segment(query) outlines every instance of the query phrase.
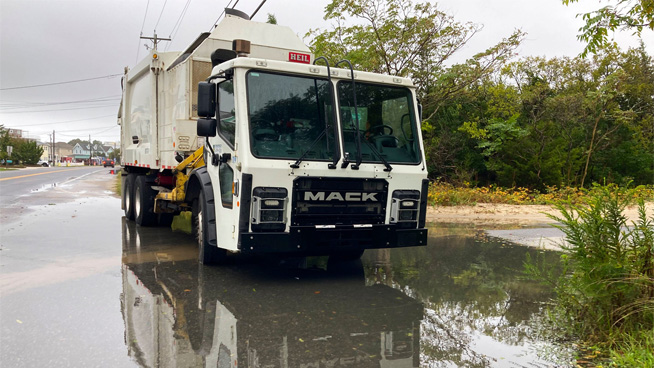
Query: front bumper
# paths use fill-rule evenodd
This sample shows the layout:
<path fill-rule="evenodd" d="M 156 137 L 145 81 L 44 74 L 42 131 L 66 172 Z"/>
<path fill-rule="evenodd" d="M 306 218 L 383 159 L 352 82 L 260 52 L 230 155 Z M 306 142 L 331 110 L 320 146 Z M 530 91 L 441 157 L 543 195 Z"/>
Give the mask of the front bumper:
<path fill-rule="evenodd" d="M 399 229 L 394 225 L 374 225 L 366 227 L 355 227 L 351 225 L 338 225 L 332 228 L 325 228 L 310 226 L 291 226 L 289 233 L 271 232 L 257 232 L 241 233 L 239 244 L 241 252 L 249 254 L 259 253 L 299 253 L 311 255 L 327 255 L 340 252 L 348 252 L 367 249 L 408 247 L 415 246 L 425 246 L 427 242 L 427 229 Z"/>

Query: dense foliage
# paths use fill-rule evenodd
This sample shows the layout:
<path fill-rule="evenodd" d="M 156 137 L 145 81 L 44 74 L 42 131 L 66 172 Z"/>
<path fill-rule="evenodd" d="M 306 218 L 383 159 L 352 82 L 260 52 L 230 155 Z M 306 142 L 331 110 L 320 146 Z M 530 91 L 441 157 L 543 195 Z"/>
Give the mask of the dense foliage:
<path fill-rule="evenodd" d="M 422 128 L 430 178 L 456 184 L 465 183 L 546 190 L 548 186 L 571 187 L 587 187 L 594 183 L 623 183 L 631 179 L 635 185 L 654 183 L 654 62 L 643 47 L 623 51 L 614 46 L 597 47 L 595 56 L 590 59 L 562 57 L 558 58 L 528 57 L 512 60 L 524 34 L 518 31 L 462 64 L 447 65 L 450 57 L 470 40 L 480 28 L 474 24 L 458 22 L 431 3 L 414 3 L 409 0 L 334 0 L 327 6 L 325 18 L 336 23 L 331 30 L 312 30 L 312 49 L 317 56 L 324 55 L 333 62 L 349 58 L 357 69 L 411 77 L 418 87 L 418 96 L 424 107 Z"/>
<path fill-rule="evenodd" d="M 554 58 L 528 57 L 508 64 L 499 72 L 466 89 L 466 93 L 452 100 L 434 116 L 425 132 L 426 151 L 431 175 L 451 181 L 472 181 L 478 183 L 529 187 L 543 190 L 548 186 L 584 187 L 593 182 L 610 182 L 621 183 L 631 179 L 637 184 L 652 184 L 654 175 L 654 62 L 642 47 L 622 52 L 614 48 L 607 48 L 589 60 L 578 58 Z"/>

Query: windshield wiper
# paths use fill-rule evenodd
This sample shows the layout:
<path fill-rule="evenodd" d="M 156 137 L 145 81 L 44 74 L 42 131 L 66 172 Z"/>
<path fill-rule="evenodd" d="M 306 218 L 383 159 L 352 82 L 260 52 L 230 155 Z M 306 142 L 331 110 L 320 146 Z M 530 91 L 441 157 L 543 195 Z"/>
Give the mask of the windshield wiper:
<path fill-rule="evenodd" d="M 350 69 L 352 86 L 353 96 L 353 100 L 355 116 L 356 124 L 356 146 L 357 150 L 356 163 L 350 167 L 352 170 L 358 170 L 361 164 L 362 160 L 361 141 L 361 137 L 359 125 L 359 119 L 357 103 L 356 98 L 356 88 L 353 68 L 351 62 L 348 60 L 341 60 L 335 64 L 335 67 L 344 62 L 348 64 Z"/>
<path fill-rule="evenodd" d="M 303 161 L 306 156 L 312 149 L 326 134 L 326 129 L 320 133 L 320 134 L 310 145 L 304 152 L 296 161 L 296 162 L 290 165 L 290 167 L 295 169 L 299 168 L 299 164 Z M 330 168 L 334 168 L 336 167 L 330 167 L 334 164 L 329 164 Z"/>
<path fill-rule="evenodd" d="M 392 171 L 392 167 L 388 162 L 376 148 L 372 143 L 367 140 L 363 141 L 369 146 L 372 151 L 382 162 L 386 168 L 382 171 L 388 172 Z"/>
<path fill-rule="evenodd" d="M 325 121 L 325 128 L 317 138 L 312 142 L 307 150 L 298 158 L 296 162 L 290 165 L 290 167 L 295 169 L 299 168 L 299 165 L 311 150 L 323 137 L 327 136 L 327 145 L 329 145 L 329 139 L 327 133 L 329 127 L 327 121 Z M 330 93 L 332 100 L 332 115 L 335 119 L 335 110 L 336 106 L 332 83 L 329 61 L 323 56 L 322 56 L 315 59 L 313 63 L 315 65 L 318 60 L 324 60 L 326 64 Z M 334 124 L 334 151 L 332 163 L 328 165 L 328 169 L 334 169 L 337 167 L 337 163 L 340 159 L 340 151 L 338 145 L 338 138 L 337 140 L 338 133 L 336 128 L 336 124 Z M 318 101 L 318 88 L 316 82 L 316 98 Z"/>

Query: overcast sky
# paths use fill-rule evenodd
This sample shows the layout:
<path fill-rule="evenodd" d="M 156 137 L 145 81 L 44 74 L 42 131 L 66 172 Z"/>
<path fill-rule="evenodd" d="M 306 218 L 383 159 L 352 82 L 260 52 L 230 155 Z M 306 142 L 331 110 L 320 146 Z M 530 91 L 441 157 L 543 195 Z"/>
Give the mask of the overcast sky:
<path fill-rule="evenodd" d="M 147 53 L 138 35 L 150 36 L 156 31 L 159 37 L 173 36 L 173 41 L 160 44 L 160 50 L 181 51 L 202 32 L 208 32 L 230 0 L 59 0 L 0 0 L 0 123 L 9 128 L 23 129 L 31 136 L 47 142 L 54 129 L 57 141 L 68 141 L 75 138 L 109 141 L 119 141 L 119 128 L 116 124 L 116 115 L 121 94 L 120 77 L 125 66 L 132 66 Z M 560 0 L 445 0 L 436 2 L 441 10 L 454 16 L 457 21 L 481 23 L 484 27 L 453 60 L 460 61 L 491 46 L 518 28 L 527 32 L 527 37 L 519 51 L 520 56 L 535 55 L 551 57 L 558 56 L 576 56 L 584 47 L 575 39 L 582 22 L 574 15 L 593 9 L 601 4 L 596 0 L 581 0 L 581 4 L 565 7 Z M 302 37 L 310 28 L 329 28 L 330 24 L 322 19 L 327 0 L 268 0 L 255 17 L 255 21 L 265 21 L 268 13 L 275 14 L 280 25 L 287 25 Z M 240 0 L 236 8 L 251 15 L 262 0 Z M 630 35 L 619 35 L 617 39 L 623 45 L 638 45 Z M 644 40 L 651 54 L 654 36 L 650 32 Z M 84 82 L 49 85 L 46 84 L 92 79 Z M 179 24 L 180 16 L 188 3 L 187 11 Z"/>

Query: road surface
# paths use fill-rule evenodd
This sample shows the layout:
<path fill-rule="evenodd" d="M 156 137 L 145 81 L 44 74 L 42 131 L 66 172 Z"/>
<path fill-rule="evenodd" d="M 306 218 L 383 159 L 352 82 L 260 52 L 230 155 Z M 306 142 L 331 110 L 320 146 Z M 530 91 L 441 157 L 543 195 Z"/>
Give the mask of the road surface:
<path fill-rule="evenodd" d="M 530 336 L 531 325 L 552 291 L 520 277 L 526 253 L 558 260 L 558 255 L 487 239 L 482 232 L 431 230 L 428 247 L 367 251 L 362 262 L 333 264 L 322 258 L 304 260 L 239 259 L 224 267 L 207 267 L 197 264 L 197 249 L 193 237 L 164 228 L 145 228 L 126 221 L 114 190 L 117 178 L 104 168 L 59 169 L 49 168 L 3 173 L 0 177 L 1 202 L 0 241 L 0 367 L 277 367 L 383 367 L 462 366 L 498 367 L 511 366 L 555 366 L 539 357 L 538 348 L 551 351 L 553 347 Z"/>

